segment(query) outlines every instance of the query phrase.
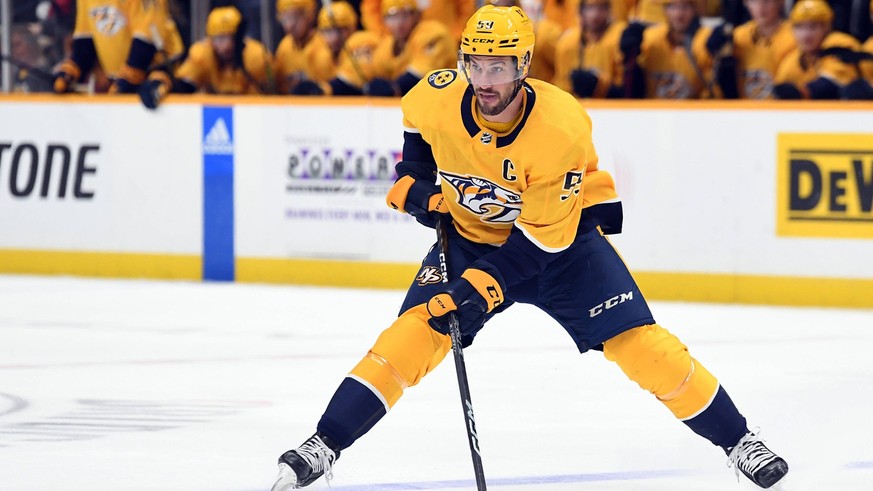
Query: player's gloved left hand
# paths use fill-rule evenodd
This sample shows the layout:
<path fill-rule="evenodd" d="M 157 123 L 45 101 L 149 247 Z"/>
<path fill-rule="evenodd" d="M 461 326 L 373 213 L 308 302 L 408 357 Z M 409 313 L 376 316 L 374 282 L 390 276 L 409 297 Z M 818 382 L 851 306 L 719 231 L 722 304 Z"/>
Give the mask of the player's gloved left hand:
<path fill-rule="evenodd" d="M 773 89 L 773 93 L 774 97 L 778 99 L 789 100 L 793 100 L 802 99 L 803 96 L 799 89 L 792 83 L 781 83 L 783 84 L 776 85 Z"/>
<path fill-rule="evenodd" d="M 443 334 L 449 334 L 450 330 L 449 321 L 450 313 L 455 312 L 458 318 L 461 334 L 468 335 L 473 335 L 483 322 L 485 315 L 504 302 L 504 297 L 502 281 L 498 279 L 501 275 L 492 268 L 486 267 L 482 269 L 472 267 L 465 270 L 461 277 L 446 284 L 446 290 L 433 296 L 427 303 L 427 310 L 431 317 L 428 321 L 433 329 Z"/>
<path fill-rule="evenodd" d="M 573 90 L 577 96 L 585 98 L 592 97 L 597 86 L 598 82 L 598 76 L 591 71 L 581 69 L 577 69 L 571 72 L 571 78 Z"/>

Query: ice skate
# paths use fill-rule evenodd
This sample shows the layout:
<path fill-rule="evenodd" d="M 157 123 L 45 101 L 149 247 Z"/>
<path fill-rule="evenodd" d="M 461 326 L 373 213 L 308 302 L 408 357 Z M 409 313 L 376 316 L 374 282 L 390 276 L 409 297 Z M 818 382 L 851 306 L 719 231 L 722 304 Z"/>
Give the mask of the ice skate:
<path fill-rule="evenodd" d="M 271 491 L 285 491 L 305 487 L 324 475 L 328 482 L 332 479 L 332 466 L 339 456 L 341 451 L 331 448 L 336 446 L 329 439 L 317 433 L 295 450 L 290 450 L 284 453 L 279 459 L 279 475 Z"/>
<path fill-rule="evenodd" d="M 733 447 L 728 450 L 729 461 L 727 466 L 734 466 L 737 476 L 741 472 L 754 483 L 764 489 L 769 488 L 781 480 L 788 472 L 788 465 L 784 460 L 766 447 L 756 433 L 750 431 Z"/>

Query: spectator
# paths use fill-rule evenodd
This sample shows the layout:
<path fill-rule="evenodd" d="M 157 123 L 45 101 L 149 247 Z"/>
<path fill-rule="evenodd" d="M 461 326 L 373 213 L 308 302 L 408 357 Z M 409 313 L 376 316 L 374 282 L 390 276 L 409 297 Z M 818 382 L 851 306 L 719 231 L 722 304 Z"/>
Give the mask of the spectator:
<path fill-rule="evenodd" d="M 323 42 L 318 44 L 318 48 L 312 58 L 312 66 L 308 67 L 311 79 L 318 81 L 327 81 L 333 78 L 336 74 L 342 53 L 350 36 L 357 30 L 358 17 L 352 6 L 347 2 L 339 0 L 322 7 L 318 14 L 318 33 Z"/>
<path fill-rule="evenodd" d="M 316 5 L 315 0 L 277 0 L 276 5 L 278 19 L 285 33 L 276 50 L 273 67 L 277 79 L 278 93 L 290 93 L 296 84 L 305 79 L 320 79 L 311 71 L 316 65 L 315 57 L 318 50 L 324 47 L 324 40 L 317 35 L 316 23 Z"/>
<path fill-rule="evenodd" d="M 857 40 L 845 33 L 832 31 L 833 12 L 827 3 L 821 0 L 802 0 L 793 7 L 790 17 L 798 47 L 788 55 L 778 68 L 775 81 L 774 94 L 778 99 L 839 99 L 843 97 L 843 89 L 860 77 L 857 63 L 852 63 L 851 57 L 861 49 Z"/>
<path fill-rule="evenodd" d="M 168 92 L 191 93 L 198 91 L 220 94 L 242 94 L 273 93 L 272 82 L 268 76 L 270 56 L 266 48 L 258 41 L 245 37 L 246 22 L 239 10 L 232 6 L 214 8 L 208 15 L 206 29 L 207 38 L 196 43 L 191 47 L 188 57 L 175 73 L 175 79 L 166 71 L 156 71 L 151 74 L 148 81 L 140 88 L 139 94 L 145 106 L 154 110 Z"/>
<path fill-rule="evenodd" d="M 624 71 L 626 96 L 640 98 L 644 96 L 661 99 L 689 99 L 712 97 L 712 90 L 706 76 L 710 69 L 709 60 L 705 45 L 712 30 L 699 24 L 699 3 L 695 0 L 664 0 L 664 9 L 667 22 L 647 28 L 638 23 L 631 23 L 621 35 L 620 46 L 625 62 Z"/>
<path fill-rule="evenodd" d="M 618 48 L 620 36 L 626 27 L 626 22 L 612 20 L 610 0 L 583 0 L 580 4 L 580 21 L 578 25 L 570 29 L 559 41 L 556 52 L 556 73 L 553 84 L 579 97 L 621 97 L 622 68 Z"/>
<path fill-rule="evenodd" d="M 416 0 L 385 0 L 381 2 L 384 22 L 390 33 L 382 38 L 374 54 L 373 66 L 375 79 L 369 81 L 367 94 L 378 96 L 402 96 L 409 90 L 428 72 L 441 68 L 452 68 L 456 66 L 457 58 L 457 46 L 452 40 L 447 28 L 439 22 L 422 20 Z"/>
<path fill-rule="evenodd" d="M 46 71 L 47 61 L 42 53 L 37 36 L 30 28 L 28 24 L 14 24 L 11 29 L 10 36 L 11 40 L 10 49 L 10 61 L 13 67 L 13 91 L 26 93 L 41 92 L 52 92 L 53 75 Z"/>
<path fill-rule="evenodd" d="M 782 15 L 783 2 L 779 0 L 744 0 L 752 19 L 732 31 L 726 23 L 714 29 L 706 45 L 713 62 L 715 79 L 725 98 L 768 99 L 772 97 L 775 76 L 778 67 L 788 54 L 795 49 L 796 44 L 790 23 L 785 20 Z"/>
<path fill-rule="evenodd" d="M 431 0 L 427 2 L 422 2 L 422 5 L 426 5 L 421 11 L 421 19 L 427 21 L 438 21 L 448 28 L 453 41 L 458 42 L 466 20 L 475 12 L 475 0 Z M 384 0 L 362 0 L 360 4 L 362 23 L 365 29 L 384 35 L 390 34 L 390 29 L 385 25 L 384 13 L 385 9 Z"/>
<path fill-rule="evenodd" d="M 373 78 L 373 59 L 374 53 L 381 40 L 381 35 L 371 31 L 357 31 L 349 37 L 339 55 L 335 76 L 327 82 L 317 82 L 310 80 L 304 80 L 296 85 L 292 93 L 298 95 L 325 95 L 348 96 L 369 94 L 369 83 Z"/>
<path fill-rule="evenodd" d="M 58 94 L 70 91 L 75 82 L 84 80 L 95 71 L 101 71 L 112 83 L 110 92 L 134 92 L 145 79 L 151 65 L 164 63 L 168 60 L 180 57 L 184 50 L 178 31 L 168 13 L 167 0 L 157 0 L 149 2 L 132 1 L 78 0 L 76 20 L 71 57 L 63 62 L 55 75 L 54 89 Z"/>

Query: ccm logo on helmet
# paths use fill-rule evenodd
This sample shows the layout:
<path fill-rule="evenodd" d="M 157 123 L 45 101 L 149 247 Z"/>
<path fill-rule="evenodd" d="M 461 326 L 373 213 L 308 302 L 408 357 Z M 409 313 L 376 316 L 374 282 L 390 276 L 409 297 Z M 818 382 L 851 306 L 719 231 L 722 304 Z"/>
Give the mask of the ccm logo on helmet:
<path fill-rule="evenodd" d="M 633 300 L 633 290 L 613 297 L 589 310 L 591 319 L 606 310 L 610 309 L 626 301 Z"/>
<path fill-rule="evenodd" d="M 473 43 L 493 44 L 494 40 L 493 39 L 481 38 L 474 38 L 470 41 Z"/>

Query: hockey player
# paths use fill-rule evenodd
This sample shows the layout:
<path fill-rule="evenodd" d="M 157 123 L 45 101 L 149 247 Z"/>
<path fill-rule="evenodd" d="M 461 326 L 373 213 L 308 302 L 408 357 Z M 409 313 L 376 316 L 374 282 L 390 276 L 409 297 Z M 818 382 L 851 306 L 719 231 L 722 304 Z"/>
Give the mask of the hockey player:
<path fill-rule="evenodd" d="M 532 304 L 549 314 L 570 334 L 580 352 L 598 349 L 691 429 L 725 451 L 732 466 L 764 489 L 785 477 L 789 467 L 754 435 L 720 383 L 675 336 L 656 323 L 641 293 L 621 259 L 604 235 L 621 232 L 621 207 L 610 175 L 598 169 L 598 158 L 593 146 L 590 117 L 571 95 L 546 82 L 526 79 L 534 45 L 533 25 L 522 9 L 484 6 L 468 22 L 462 37 L 459 70 L 438 70 L 428 75 L 402 99 L 404 134 L 403 160 L 396 165 L 399 178 L 387 195 L 388 205 L 432 227 L 439 212 L 452 219 L 448 232 L 449 284 L 441 283 L 439 250 L 433 247 L 422 262 L 420 273 L 409 289 L 397 319 L 339 385 L 316 428 L 316 433 L 297 448 L 279 457 L 279 477 L 272 491 L 284 491 L 306 486 L 324 474 L 329 478 L 339 455 L 366 433 L 395 405 L 407 388 L 415 385 L 443 360 L 451 346 L 447 323 L 450 313 L 458 317 L 464 346 L 469 346 L 485 323 L 517 302 Z M 604 301 L 616 303 L 604 309 Z"/>
<path fill-rule="evenodd" d="M 663 99 L 686 99 L 707 98 L 713 96 L 709 81 L 710 61 L 705 45 L 712 29 L 700 25 L 699 12 L 699 0 L 663 0 L 666 22 L 646 28 L 637 23 L 630 24 L 621 37 L 620 48 L 623 54 L 625 66 L 624 75 L 627 95 L 636 98 L 644 97 Z"/>
<path fill-rule="evenodd" d="M 626 27 L 626 23 L 612 20 L 610 0 L 583 0 L 580 6 L 580 24 L 566 32 L 559 42 L 556 51 L 556 72 L 553 84 L 579 97 L 621 97 L 622 69 L 618 46 L 621 35 Z"/>
<path fill-rule="evenodd" d="M 841 58 L 841 53 L 854 53 L 860 50 L 860 43 L 848 34 L 832 31 L 833 12 L 828 4 L 822 0 L 800 0 L 791 10 L 790 17 L 797 46 L 781 63 L 776 74 L 774 92 L 775 97 L 781 99 L 841 99 L 843 88 L 861 77 L 857 65 Z"/>
<path fill-rule="evenodd" d="M 374 80 L 369 81 L 369 94 L 379 96 L 396 96 L 405 94 L 427 73 L 435 69 L 453 67 L 456 63 L 454 47 L 448 29 L 440 22 L 423 20 L 416 0 L 382 0 L 382 10 L 385 24 L 389 32 L 381 41 L 374 54 Z"/>
<path fill-rule="evenodd" d="M 192 45 L 187 58 L 175 72 L 175 77 L 164 71 L 153 72 L 146 83 L 141 86 L 138 92 L 143 103 L 148 109 L 155 109 L 168 92 L 191 93 L 199 91 L 218 94 L 255 94 L 272 92 L 268 71 L 270 56 L 265 47 L 258 41 L 245 37 L 245 21 L 239 10 L 232 6 L 214 8 L 208 15 L 206 29 L 207 38 Z"/>
<path fill-rule="evenodd" d="M 277 17 L 286 35 L 282 39 L 276 49 L 273 67 L 277 82 L 278 93 L 289 93 L 299 81 L 306 79 L 324 81 L 331 77 L 324 78 L 314 71 L 317 67 L 316 58 L 318 51 L 324 48 L 324 40 L 317 35 L 316 22 L 316 0 L 276 0 Z"/>
<path fill-rule="evenodd" d="M 790 23 L 784 20 L 782 14 L 784 3 L 780 0 L 745 0 L 745 5 L 751 15 L 752 19 L 732 31 L 725 23 L 714 29 L 706 44 L 707 51 L 714 60 L 714 77 L 725 98 L 768 99 L 772 97 L 775 76 L 777 68 L 785 58 L 796 46 Z"/>
<path fill-rule="evenodd" d="M 349 38 L 357 29 L 358 17 L 351 5 L 344 1 L 334 1 L 324 5 L 320 10 L 318 16 L 318 25 L 319 35 L 324 41 L 313 57 L 314 66 L 310 67 L 313 80 L 324 81 L 331 80 L 336 74 L 342 52 Z"/>
<path fill-rule="evenodd" d="M 78 0 L 76 6 L 77 10 L 71 57 L 63 62 L 55 73 L 53 88 L 56 93 L 70 92 L 76 82 L 83 81 L 95 71 L 108 78 L 111 84 L 110 92 L 133 93 L 146 78 L 149 68 L 180 57 L 184 48 L 175 24 L 169 14 L 167 0 Z"/>
<path fill-rule="evenodd" d="M 431 0 L 421 3 L 421 20 L 430 20 L 438 22 L 447 27 L 454 42 L 460 39 L 460 34 L 464 26 L 464 21 L 475 11 L 475 2 L 470 0 Z M 360 6 L 363 28 L 383 35 L 390 33 L 384 21 L 384 0 L 361 0 Z"/>

